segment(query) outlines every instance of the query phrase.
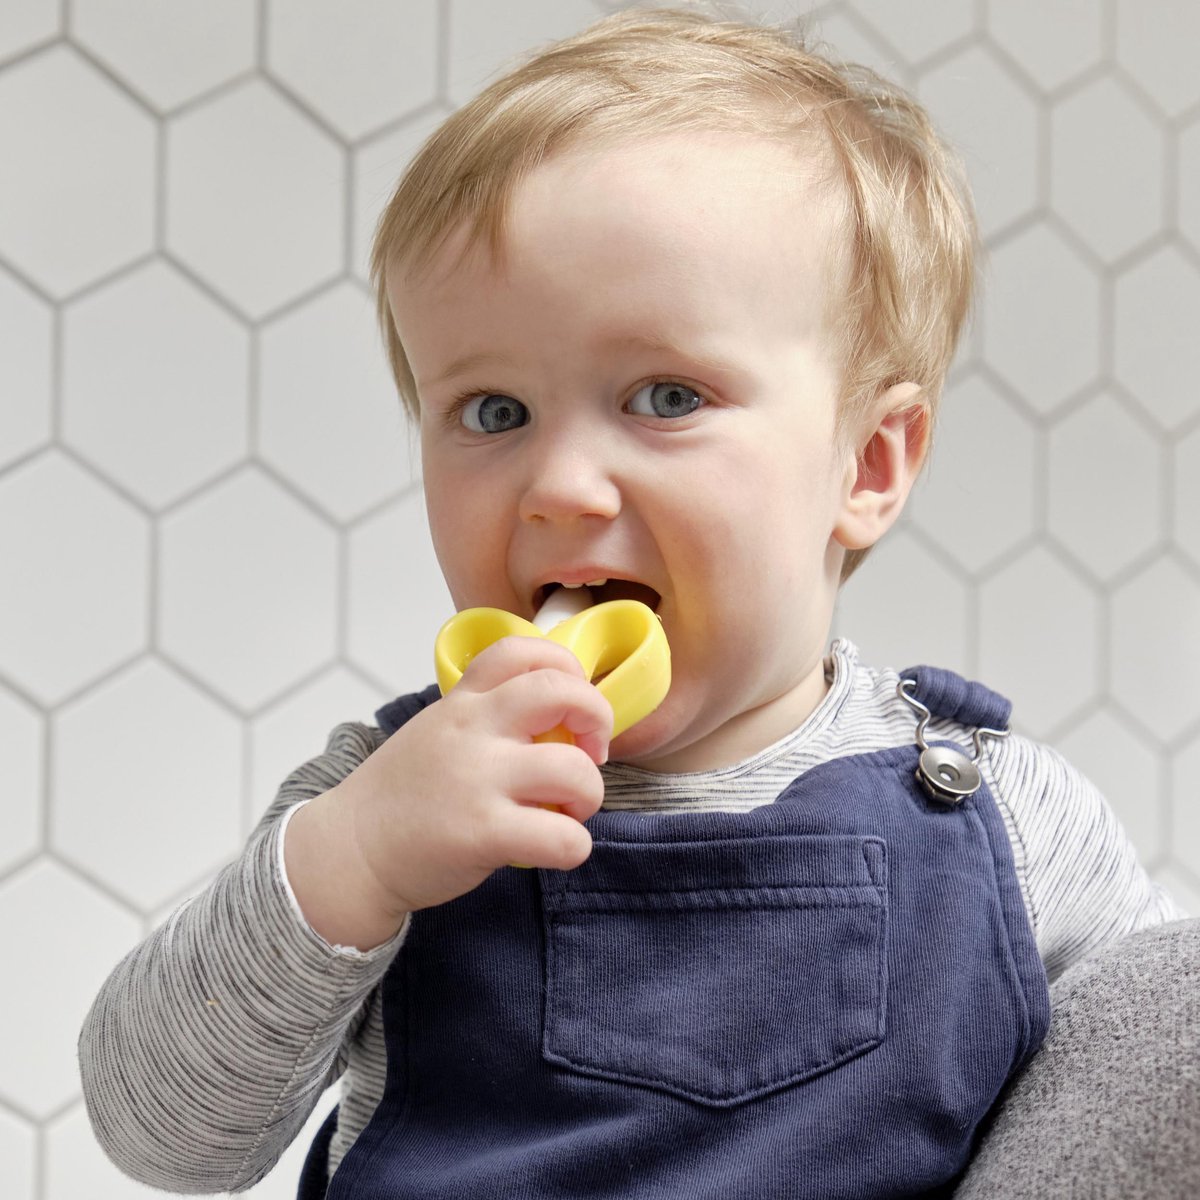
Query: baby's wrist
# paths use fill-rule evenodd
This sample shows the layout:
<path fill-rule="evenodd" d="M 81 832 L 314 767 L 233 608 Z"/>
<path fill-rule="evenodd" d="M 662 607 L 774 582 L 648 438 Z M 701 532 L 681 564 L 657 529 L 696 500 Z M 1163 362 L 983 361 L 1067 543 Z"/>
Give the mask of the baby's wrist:
<path fill-rule="evenodd" d="M 332 945 L 352 946 L 366 952 L 396 936 L 409 912 L 383 894 L 378 881 L 358 851 L 353 828 L 353 814 L 340 785 L 311 801 L 293 815 L 285 834 L 284 853 L 287 876 L 302 913 L 313 930 Z"/>

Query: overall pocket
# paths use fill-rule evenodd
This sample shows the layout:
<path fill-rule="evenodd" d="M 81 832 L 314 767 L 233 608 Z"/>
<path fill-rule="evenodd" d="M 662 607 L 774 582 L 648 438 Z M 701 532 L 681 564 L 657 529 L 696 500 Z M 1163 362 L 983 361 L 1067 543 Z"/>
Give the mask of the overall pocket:
<path fill-rule="evenodd" d="M 792 1085 L 844 1063 L 880 1043 L 885 1031 L 887 907 L 886 846 L 880 839 L 852 836 L 761 836 L 676 843 L 598 842 L 589 861 L 572 873 L 541 872 L 546 941 L 546 989 L 542 1051 L 547 1060 L 586 1075 L 655 1088 L 707 1105 L 728 1107 Z"/>

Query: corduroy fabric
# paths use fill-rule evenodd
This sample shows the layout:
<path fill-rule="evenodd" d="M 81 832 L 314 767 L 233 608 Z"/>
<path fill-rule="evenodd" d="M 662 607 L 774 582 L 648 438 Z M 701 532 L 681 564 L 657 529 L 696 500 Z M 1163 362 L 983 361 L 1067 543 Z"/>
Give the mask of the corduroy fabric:
<path fill-rule="evenodd" d="M 590 820 L 594 853 L 582 867 L 567 873 L 501 870 L 468 896 L 419 914 L 383 985 L 388 1074 L 383 1101 L 329 1184 L 328 1200 L 456 1197 L 762 1200 L 766 1197 L 889 1197 L 928 1193 L 954 1179 L 968 1162 L 976 1129 L 1011 1074 L 1038 1048 L 1050 1020 L 1045 976 L 1021 902 L 1003 821 L 986 788 L 955 810 L 930 803 L 914 780 L 917 749 L 907 746 L 828 762 L 797 779 L 774 804 L 745 813 L 657 815 L 602 811 Z M 997 697 L 976 685 L 948 686 L 937 682 L 967 724 L 995 721 Z M 405 718 L 428 702 L 424 694 L 403 707 Z M 310 1181 L 301 1200 L 322 1194 Z"/>
<path fill-rule="evenodd" d="M 974 681 L 967 681 L 953 672 L 927 666 L 917 666 L 901 672 L 901 678 L 914 682 L 913 695 L 937 716 L 945 719 L 998 731 L 1007 729 L 1012 707 L 1008 699 Z"/>

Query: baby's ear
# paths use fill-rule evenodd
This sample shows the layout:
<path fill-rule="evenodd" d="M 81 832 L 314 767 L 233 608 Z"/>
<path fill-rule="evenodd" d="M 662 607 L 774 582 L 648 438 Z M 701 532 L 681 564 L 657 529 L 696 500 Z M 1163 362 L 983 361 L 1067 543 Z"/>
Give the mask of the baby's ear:
<path fill-rule="evenodd" d="M 834 527 L 833 536 L 846 550 L 861 550 L 874 545 L 898 518 L 924 462 L 931 431 L 930 409 L 917 384 L 907 382 L 894 385 L 879 398 L 869 428 L 859 434 L 854 465 L 849 471 L 839 519 Z"/>

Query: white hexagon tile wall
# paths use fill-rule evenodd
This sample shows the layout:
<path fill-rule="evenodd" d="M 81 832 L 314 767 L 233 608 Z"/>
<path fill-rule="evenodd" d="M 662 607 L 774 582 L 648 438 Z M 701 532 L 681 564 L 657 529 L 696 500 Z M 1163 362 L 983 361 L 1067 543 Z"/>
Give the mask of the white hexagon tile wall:
<path fill-rule="evenodd" d="M 0 744 L 8 773 L 0 804 L 0 1149 L 9 1200 L 154 1196 L 115 1173 L 93 1142 L 78 1093 L 73 1045 L 86 1006 L 114 961 L 234 854 L 286 771 L 322 747 L 325 731 L 428 679 L 427 646 L 450 606 L 424 529 L 418 466 L 374 329 L 366 266 L 371 226 L 401 167 L 430 129 L 504 62 L 621 4 L 602 0 L 368 0 L 348 6 L 309 0 L 6 0 L 0 13 Z M 1060 746 L 1102 785 L 1152 868 L 1194 912 L 1200 909 L 1200 162 L 1200 82 L 1188 48 L 1200 44 L 1200 7 L 1184 0 L 852 0 L 824 5 L 765 0 L 742 7 L 772 21 L 801 19 L 836 52 L 895 75 L 921 97 L 965 155 L 990 256 L 979 314 L 953 375 L 931 468 L 900 528 L 845 590 L 837 623 L 875 661 L 936 660 L 1011 693 L 1021 727 Z M 292 1196 L 305 1137 L 251 1196 Z"/>

